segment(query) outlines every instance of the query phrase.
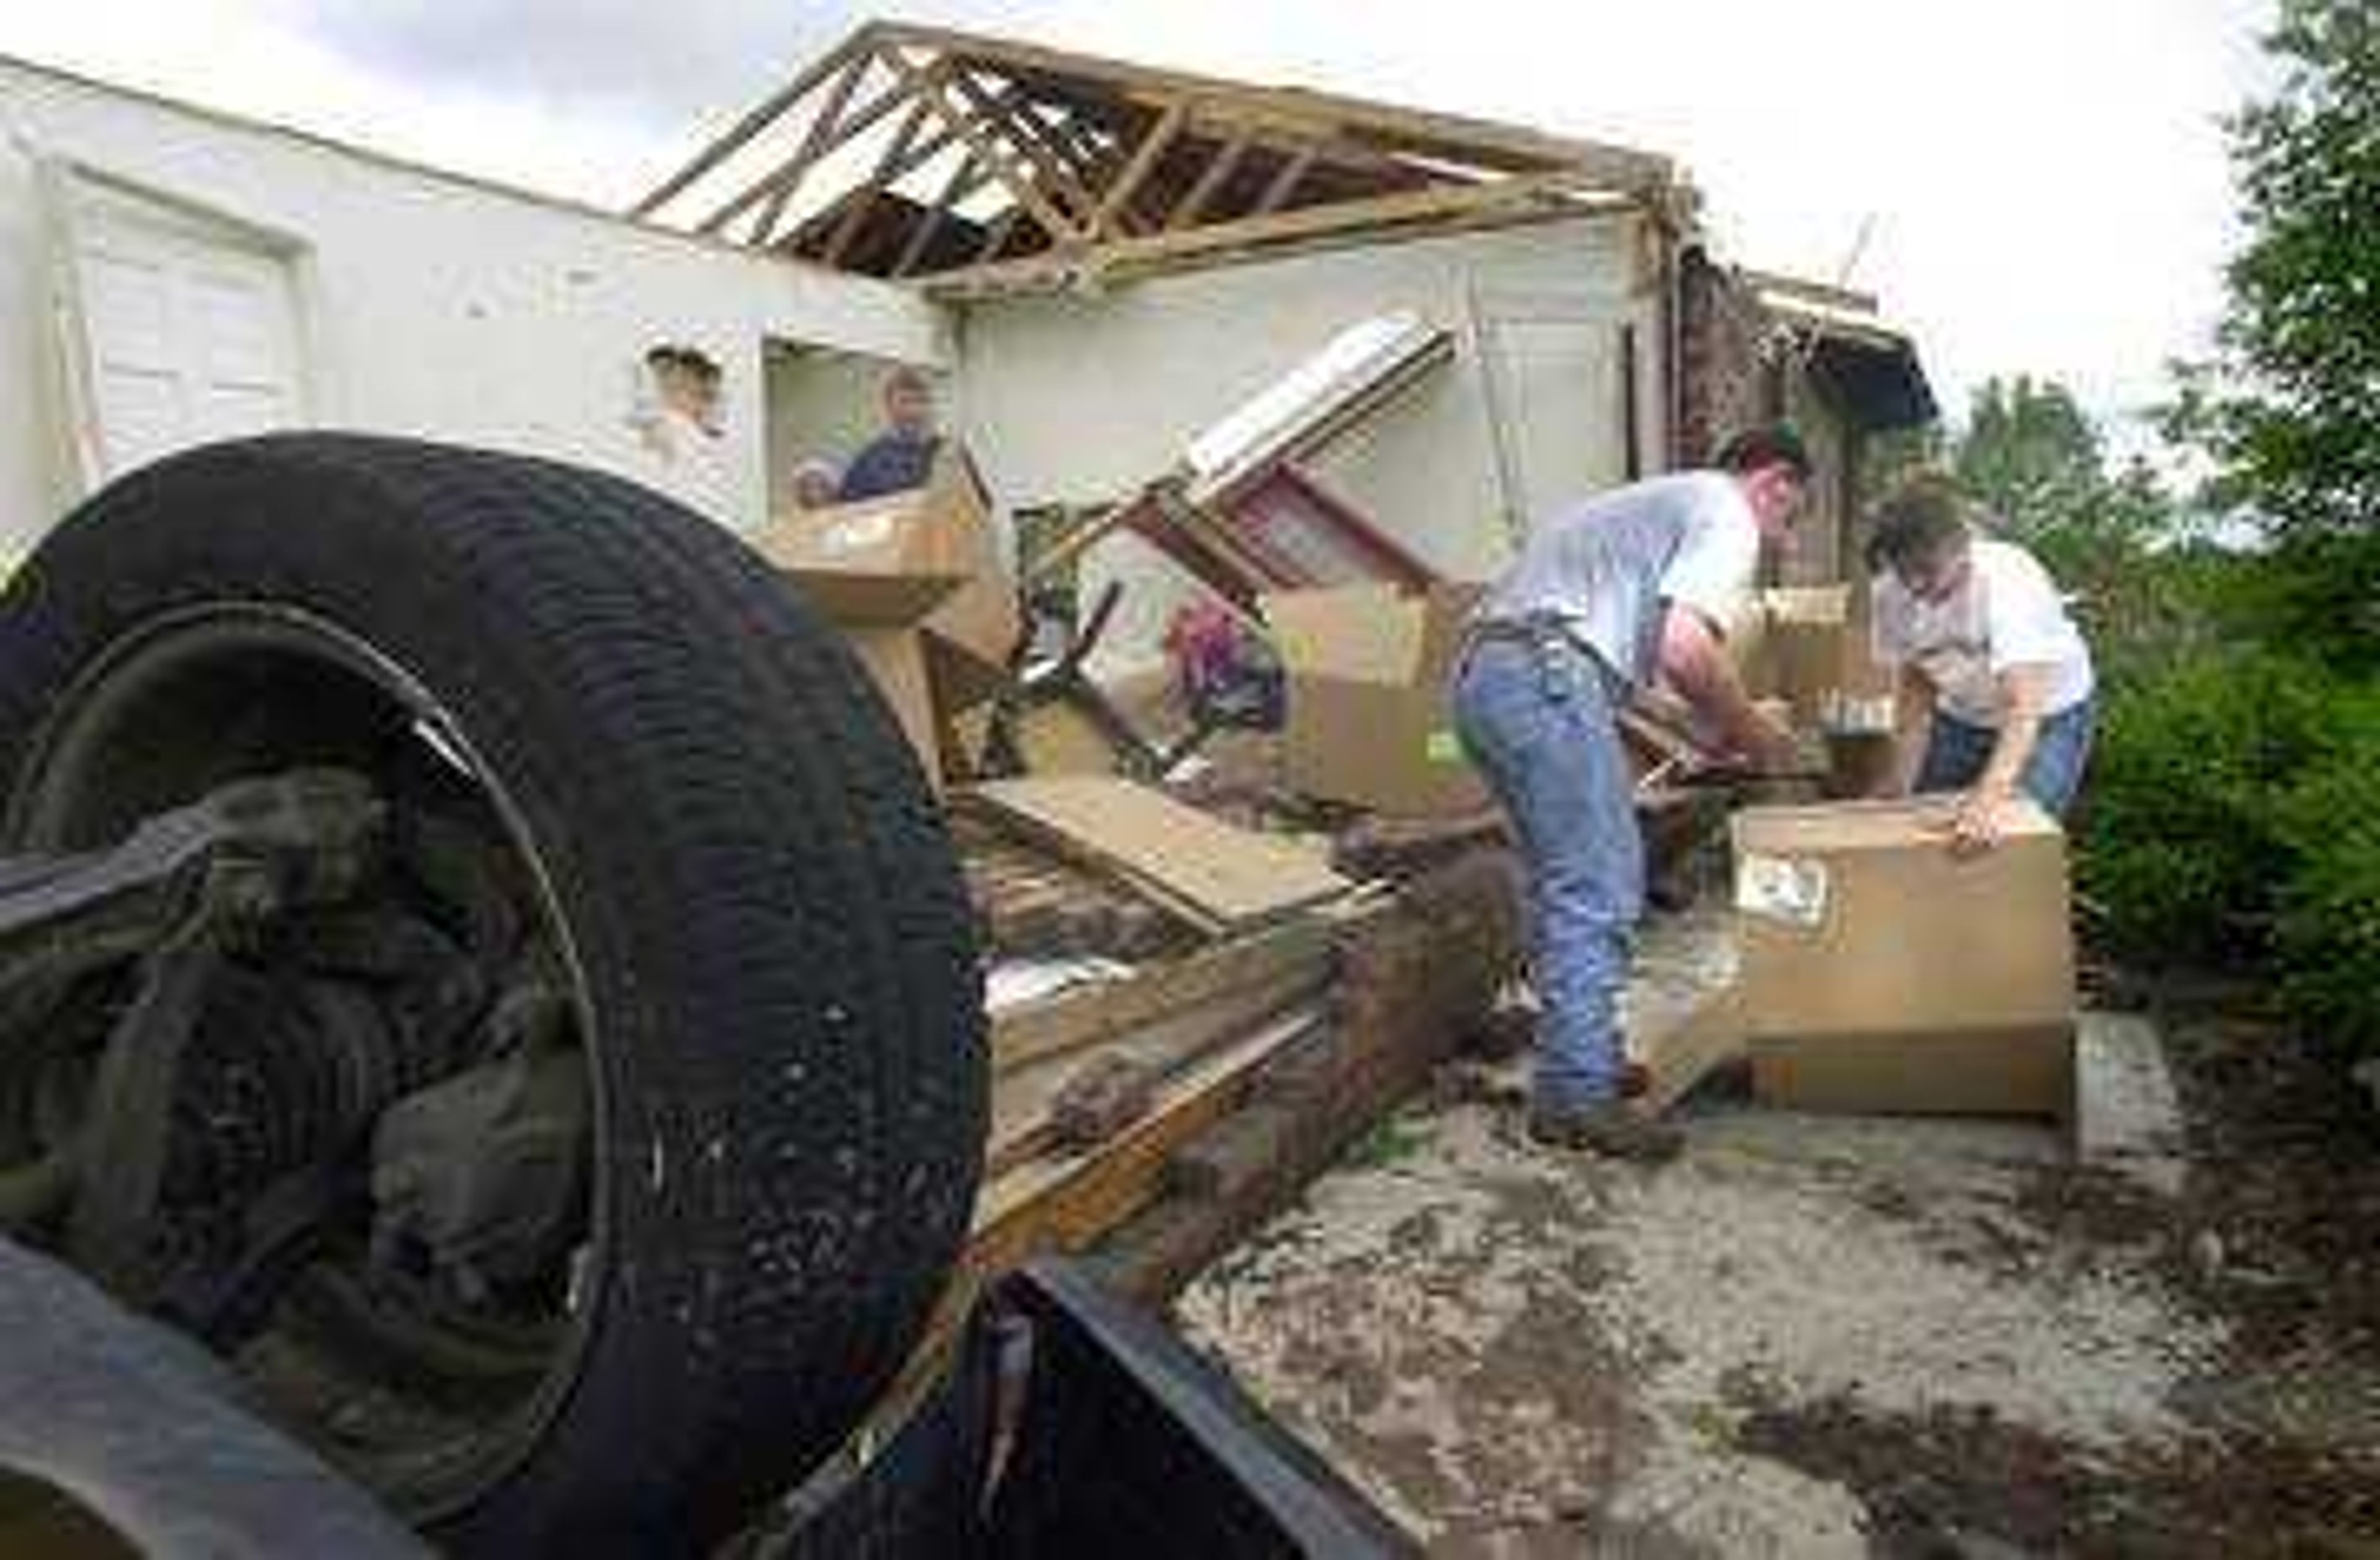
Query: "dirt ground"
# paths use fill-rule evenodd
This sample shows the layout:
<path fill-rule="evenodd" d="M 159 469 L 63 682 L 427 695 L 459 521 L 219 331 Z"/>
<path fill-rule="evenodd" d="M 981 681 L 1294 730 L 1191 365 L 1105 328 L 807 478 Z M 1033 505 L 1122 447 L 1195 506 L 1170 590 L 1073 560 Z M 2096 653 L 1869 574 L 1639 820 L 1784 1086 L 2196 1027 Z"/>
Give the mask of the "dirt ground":
<path fill-rule="evenodd" d="M 2070 1162 L 2049 1129 L 2016 1124 L 1818 1118 L 1762 1110 L 1722 1083 L 1686 1108 L 1687 1157 L 1650 1171 L 1535 1150 L 1508 1103 L 1427 1104 L 1408 1111 L 1180 1301 L 1182 1328 L 1436 1553 L 1452 1555 L 1998 1555 L 2036 1554 L 2380 1556 L 2380 1126 L 2362 1097 L 2228 993 L 2220 1005 L 2162 1015 L 2187 1125 L 2186 1175 L 2178 1196 Z"/>

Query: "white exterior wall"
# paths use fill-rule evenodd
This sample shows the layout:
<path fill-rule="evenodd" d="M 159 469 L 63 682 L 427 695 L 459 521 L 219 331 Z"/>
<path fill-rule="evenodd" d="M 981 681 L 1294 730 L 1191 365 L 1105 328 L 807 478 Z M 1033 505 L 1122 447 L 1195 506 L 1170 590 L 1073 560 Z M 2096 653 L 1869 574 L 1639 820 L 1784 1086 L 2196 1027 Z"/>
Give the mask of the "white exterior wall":
<path fill-rule="evenodd" d="M 1574 469 L 1523 484 L 1568 495 L 1625 477 L 1617 359 L 1569 368 L 1534 354 L 1538 323 L 1548 323 L 1557 354 L 1572 322 L 1581 339 L 1615 339 L 1623 322 L 1636 330 L 1640 456 L 1653 469 L 1661 450 L 1658 308 L 1636 264 L 1632 222 L 1598 217 L 1492 231 L 1355 247 L 1131 283 L 1106 296 L 1024 298 L 971 304 L 960 324 L 958 421 L 988 481 L 1003 503 L 1091 502 L 1125 495 L 1175 464 L 1187 440 L 1360 319 L 1406 308 L 1455 333 L 1455 358 L 1348 435 L 1315 465 L 1316 474 L 1429 565 L 1455 578 L 1486 579 L 1507 559 L 1515 525 L 1497 425 L 1528 420 L 1541 440 L 1577 429 Z M 1126 599 L 1109 641 L 1111 664 L 1148 656 L 1189 581 L 1135 539 L 1104 542 L 1086 559 L 1086 599 L 1113 575 L 1126 580 Z M 1535 385 L 1527 419 L 1510 407 L 1513 384 Z"/>
<path fill-rule="evenodd" d="M 948 359 L 944 315 L 906 289 L 751 256 L 523 194 L 513 193 L 0 60 L 0 372 L 12 393 L 0 397 L 0 547 L 20 551 L 79 494 L 67 420 L 59 310 L 74 287 L 61 237 L 77 169 L 142 195 L 164 196 L 290 256 L 298 285 L 310 420 L 320 424 L 475 443 L 582 462 L 714 501 L 732 523 L 751 523 L 766 511 L 764 340 L 771 337 L 934 365 Z M 665 341 L 698 347 L 724 367 L 724 435 L 707 452 L 713 469 L 692 492 L 632 427 L 637 369 L 647 347 Z"/>

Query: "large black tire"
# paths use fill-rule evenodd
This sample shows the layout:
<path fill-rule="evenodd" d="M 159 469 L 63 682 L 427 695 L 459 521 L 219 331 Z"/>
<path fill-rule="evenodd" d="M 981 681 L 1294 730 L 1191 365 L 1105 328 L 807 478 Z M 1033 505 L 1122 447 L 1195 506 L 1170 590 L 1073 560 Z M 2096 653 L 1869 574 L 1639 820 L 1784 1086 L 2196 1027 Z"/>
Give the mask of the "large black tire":
<path fill-rule="evenodd" d="M 979 1169 L 988 1089 L 978 982 L 963 885 L 930 789 L 855 658 L 765 565 L 722 529 L 634 484 L 557 464 L 400 441 L 310 433 L 212 446 L 157 464 L 106 489 L 59 526 L 12 581 L 0 617 L 0 740 L 13 845 L 44 833 L 34 805 L 64 701 L 92 668 L 164 621 L 229 606 L 288 611 L 348 635 L 427 690 L 508 796 L 573 949 L 593 1025 L 596 1294 L 566 1398 L 501 1481 L 432 1526 L 441 1542 L 483 1554 L 686 1553 L 715 1538 L 771 1484 L 787 1484 L 854 1424 L 914 1344 L 964 1238 Z M 102 836 L 146 808 L 188 798 L 261 756 L 206 752 L 203 733 L 182 732 L 188 754 L 141 754 L 81 831 Z M 335 752 L 265 754 L 274 761 L 340 762 Z"/>

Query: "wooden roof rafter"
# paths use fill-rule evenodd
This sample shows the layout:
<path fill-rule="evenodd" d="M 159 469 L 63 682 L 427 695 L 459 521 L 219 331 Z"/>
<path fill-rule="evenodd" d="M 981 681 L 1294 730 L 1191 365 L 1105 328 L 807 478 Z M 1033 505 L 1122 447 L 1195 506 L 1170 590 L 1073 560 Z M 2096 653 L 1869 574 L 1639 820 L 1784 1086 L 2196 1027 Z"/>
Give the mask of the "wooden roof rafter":
<path fill-rule="evenodd" d="M 1193 76 L 941 29 L 875 21 L 862 27 L 639 201 L 634 214 L 825 263 L 948 290 L 1002 285 L 1027 265 L 1036 286 L 1052 275 L 1109 280 L 1164 263 L 1211 263 L 1279 244 L 1360 238 L 1366 232 L 1498 224 L 1632 205 L 1660 214 L 1673 210 L 1682 188 L 1666 159 L 1513 127 L 1306 91 Z"/>

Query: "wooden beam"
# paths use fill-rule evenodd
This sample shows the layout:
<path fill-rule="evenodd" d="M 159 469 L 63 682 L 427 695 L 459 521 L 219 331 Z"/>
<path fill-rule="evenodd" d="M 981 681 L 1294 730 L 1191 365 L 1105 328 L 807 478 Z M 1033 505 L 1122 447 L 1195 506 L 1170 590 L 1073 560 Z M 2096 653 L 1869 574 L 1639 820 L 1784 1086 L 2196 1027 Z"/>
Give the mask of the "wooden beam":
<path fill-rule="evenodd" d="M 1119 236 L 1132 199 L 1182 128 L 1187 116 L 1187 104 L 1177 101 L 1167 105 L 1138 142 L 1125 165 L 1106 189 L 1094 214 L 1094 228 L 1102 236 Z"/>
<path fill-rule="evenodd" d="M 1080 232 L 1086 230 L 1097 202 L 1071 170 L 1062 165 L 1041 133 L 1041 128 L 1021 103 L 997 104 L 968 70 L 953 71 L 953 85 L 980 118 L 1003 134 L 1038 177 L 1075 209 L 1067 220 Z"/>
<path fill-rule="evenodd" d="M 1132 238 L 1113 239 L 1082 255 L 1061 260 L 1038 256 L 939 275 L 932 289 L 938 297 L 959 298 L 1039 286 L 1065 286 L 1091 273 L 1111 277 L 1179 261 L 1204 258 L 1352 232 L 1372 238 L 1390 228 L 1425 224 L 1483 225 L 1571 213 L 1584 216 L 1633 205 L 1622 197 L 1580 198 L 1560 178 L 1502 180 L 1492 184 L 1451 186 L 1348 202 L 1334 202 Z"/>
<path fill-rule="evenodd" d="M 1568 170 L 1631 190 L 1672 181 L 1673 166 L 1663 157 L 1585 139 L 1555 136 L 1524 127 L 1297 88 L 1281 89 L 1170 70 L 949 29 L 895 22 L 885 24 L 889 35 L 923 47 L 1038 74 L 1096 82 L 1117 95 L 1160 107 L 1165 100 L 1195 97 L 1245 124 L 1313 135 L 1326 124 L 1361 132 L 1361 140 L 1531 175 Z"/>
<path fill-rule="evenodd" d="M 978 250 L 977 264 L 986 263 L 1002 251 L 1022 213 L 1021 208 L 1013 204 L 998 214 L 987 227 L 984 240 Z"/>
<path fill-rule="evenodd" d="M 953 207 L 990 177 L 982 170 L 979 159 L 970 156 L 962 159 L 933 204 L 929 208 L 902 250 L 889 276 L 894 279 L 905 278 L 926 253 Z"/>
<path fill-rule="evenodd" d="M 929 100 L 917 95 L 869 181 L 847 197 L 851 202 L 820 258 L 827 266 L 837 266 L 874 205 L 899 175 L 898 169 L 932 110 Z"/>
<path fill-rule="evenodd" d="M 896 49 L 887 51 L 886 57 L 897 72 L 918 82 L 921 103 L 931 104 L 1010 194 L 1044 229 L 1054 243 L 1080 239 L 1083 235 L 984 130 L 953 101 L 939 72 L 927 70 L 907 60 Z"/>
<path fill-rule="evenodd" d="M 649 216 L 740 150 L 783 114 L 844 65 L 854 52 L 872 52 L 882 30 L 881 23 L 869 22 L 857 29 L 842 43 L 797 74 L 789 84 L 764 101 L 674 175 L 638 202 L 630 215 L 640 217 Z"/>
<path fill-rule="evenodd" d="M 1081 1153 L 1028 1162 L 980 1187 L 964 1264 L 969 1271 L 989 1275 L 1013 1267 L 1038 1251 L 1079 1249 L 1119 1224 L 1161 1191 L 1166 1163 L 1174 1151 L 1238 1106 L 1268 1062 L 1322 1028 L 1320 1018 L 1294 1011 L 1197 1062 L 1160 1089 L 1150 1112 L 1110 1142 Z"/>
<path fill-rule="evenodd" d="M 1245 989 L 1307 971 L 1327 972 L 1331 961 L 1330 927 L 1320 918 L 1304 917 L 1204 948 L 1167 964 L 1112 981 L 1074 988 L 993 1015 L 990 1038 L 995 1068 L 1002 1072 L 1042 1059 L 1081 1050 Z"/>
<path fill-rule="evenodd" d="M 1273 213 L 1284 202 L 1316 161 L 1316 149 L 1306 145 L 1294 152 L 1271 179 L 1251 214 L 1261 216 Z"/>
<path fill-rule="evenodd" d="M 707 218 L 698 230 L 710 231 L 724 225 L 764 197 L 780 205 L 779 196 L 789 198 L 813 162 L 797 158 L 785 164 Z M 877 97 L 846 122 L 836 140 L 844 144 L 868 130 L 895 110 L 916 100 L 906 88 L 893 88 Z M 762 245 L 768 243 L 757 231 L 750 242 Z M 822 156 L 833 147 L 821 148 L 817 155 Z"/>
<path fill-rule="evenodd" d="M 1250 143 L 1250 134 L 1244 131 L 1219 146 L 1216 152 L 1191 188 L 1168 213 L 1162 225 L 1166 230 L 1176 231 L 1196 224 L 1201 213 L 1234 170 Z"/>
<path fill-rule="evenodd" d="M 869 114 L 854 122 L 847 132 L 843 131 L 843 116 L 854 93 L 877 62 L 872 51 L 858 54 L 834 83 L 795 152 L 783 165 L 698 223 L 695 231 L 707 234 L 720 231 L 743 212 L 765 198 L 765 213 L 756 226 L 750 241 L 762 245 L 804 174 L 828 148 L 861 132 L 903 95 L 896 88 L 872 105 Z"/>

